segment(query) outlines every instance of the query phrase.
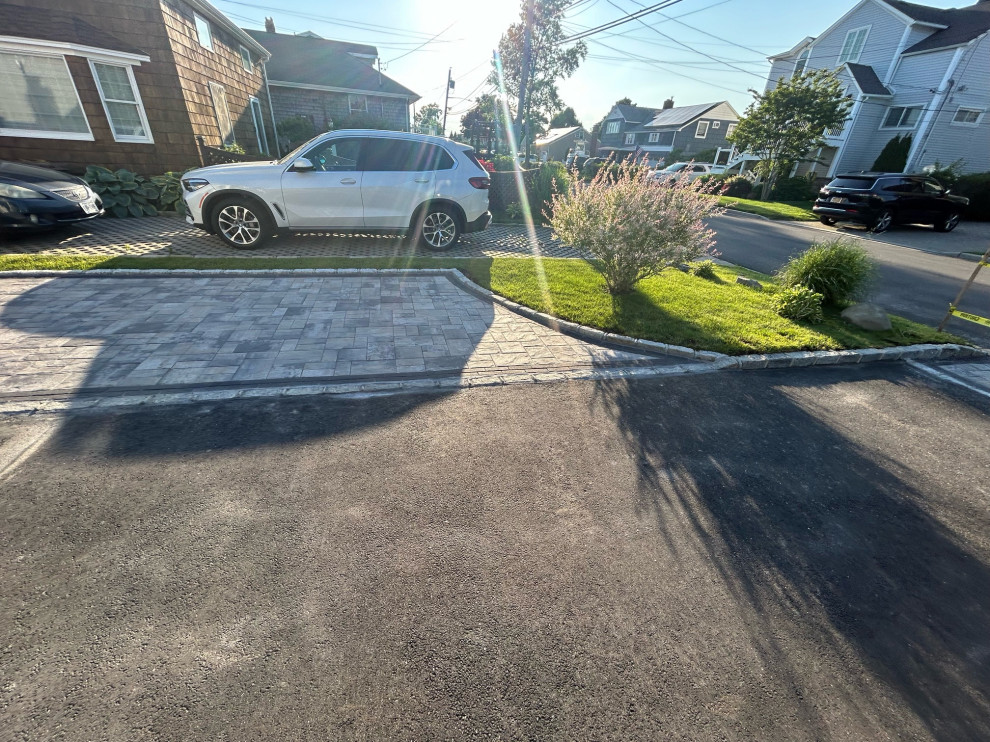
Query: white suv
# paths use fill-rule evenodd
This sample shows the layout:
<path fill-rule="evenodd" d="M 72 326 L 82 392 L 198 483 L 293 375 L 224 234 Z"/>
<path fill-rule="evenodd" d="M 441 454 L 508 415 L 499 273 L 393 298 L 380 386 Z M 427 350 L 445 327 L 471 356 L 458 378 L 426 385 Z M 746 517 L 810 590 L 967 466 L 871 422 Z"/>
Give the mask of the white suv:
<path fill-rule="evenodd" d="M 373 130 L 340 130 L 318 136 L 278 161 L 212 166 L 188 172 L 182 179 L 188 222 L 219 236 L 230 247 L 253 250 L 276 232 L 322 230 L 407 232 L 430 250 L 449 250 L 463 233 L 484 230 L 492 220 L 488 208 L 489 178 L 470 147 L 439 137 Z"/>
<path fill-rule="evenodd" d="M 697 163 L 693 162 L 676 162 L 662 169 L 655 169 L 649 173 L 649 177 L 656 182 L 660 182 L 680 176 L 683 171 L 687 171 L 687 178 L 690 183 L 696 179 L 705 175 L 720 173 L 725 169 L 723 167 L 705 163 Z"/>

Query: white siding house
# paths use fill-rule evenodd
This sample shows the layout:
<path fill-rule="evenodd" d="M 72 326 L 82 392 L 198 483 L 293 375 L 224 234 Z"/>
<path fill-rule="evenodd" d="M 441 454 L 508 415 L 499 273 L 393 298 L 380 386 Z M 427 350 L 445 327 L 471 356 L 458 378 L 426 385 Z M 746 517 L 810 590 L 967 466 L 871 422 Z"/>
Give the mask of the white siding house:
<path fill-rule="evenodd" d="M 805 38 L 788 51 L 770 58 L 772 65 L 766 89 L 803 70 L 836 69 L 854 103 L 849 118 L 841 131 L 827 131 L 827 146 L 816 154 L 817 163 L 801 163 L 799 173 L 813 172 L 826 178 L 840 172 L 868 170 L 887 142 L 896 135 L 911 135 L 912 144 L 905 171 L 919 171 L 929 166 L 963 160 L 963 172 L 990 172 L 990 71 L 990 0 L 957 9 L 940 9 L 894 0 L 863 0 L 819 36 Z"/>

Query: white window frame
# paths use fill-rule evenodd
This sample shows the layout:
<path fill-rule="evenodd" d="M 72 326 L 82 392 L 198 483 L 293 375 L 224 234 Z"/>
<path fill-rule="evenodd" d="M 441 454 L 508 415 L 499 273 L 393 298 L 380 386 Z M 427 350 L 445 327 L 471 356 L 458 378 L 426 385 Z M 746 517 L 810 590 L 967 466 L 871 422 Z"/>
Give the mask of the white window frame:
<path fill-rule="evenodd" d="M 625 134 L 624 143 L 625 145 L 635 144 L 635 135 L 636 134 L 632 133 Z"/>
<path fill-rule="evenodd" d="M 721 125 L 721 121 L 713 121 L 711 124 L 711 129 L 720 129 Z"/>
<path fill-rule="evenodd" d="M 847 32 L 837 60 L 837 66 L 847 63 L 858 63 L 872 27 L 868 25 L 852 29 Z M 855 46 L 857 35 L 862 32 L 862 38 L 857 50 Z"/>
<path fill-rule="evenodd" d="M 704 139 L 706 138 L 710 127 L 710 121 L 698 121 L 695 133 L 695 138 Z"/>
<path fill-rule="evenodd" d="M 605 134 L 614 134 L 619 133 L 620 126 L 620 122 L 616 120 L 606 122 L 605 129 Z"/>
<path fill-rule="evenodd" d="M 902 130 L 907 131 L 914 130 L 921 118 L 924 106 L 891 106 L 887 108 L 881 120 L 879 130 Z M 920 113 L 914 124 L 909 125 L 904 125 L 900 124 L 892 126 L 885 125 L 891 111 L 899 108 L 902 112 L 899 121 L 903 119 L 906 111 L 911 110 L 916 110 Z"/>
<path fill-rule="evenodd" d="M 201 47 L 205 48 L 211 51 L 215 51 L 213 41 L 213 37 L 212 28 L 208 19 L 199 14 L 194 12 L 194 25 L 196 32 L 196 37 Z M 204 27 L 208 42 L 204 44 L 203 37 L 203 33 Z"/>
<path fill-rule="evenodd" d="M 368 95 L 362 95 L 348 94 L 349 115 L 353 115 L 356 113 L 361 113 L 368 114 Z M 354 103 L 356 99 L 361 101 L 363 103 L 363 107 L 355 108 Z"/>
<path fill-rule="evenodd" d="M 659 140 L 659 132 L 650 132 L 648 139 L 649 143 L 657 143 Z"/>
<path fill-rule="evenodd" d="M 808 46 L 799 54 L 795 61 L 794 71 L 791 77 L 795 77 L 801 74 L 807 69 L 807 65 L 810 60 L 811 52 L 812 47 Z"/>
<path fill-rule="evenodd" d="M 732 136 L 738 125 L 737 123 L 730 123 L 727 128 L 725 137 L 729 138 L 728 137 Z"/>
<path fill-rule="evenodd" d="M 263 110 L 260 100 L 254 96 L 249 96 L 249 105 L 256 134 L 260 153 L 265 155 L 269 154 L 263 114 Z"/>
<path fill-rule="evenodd" d="M 228 146 L 232 144 L 236 144 L 236 136 L 233 118 L 231 117 L 225 87 L 221 84 L 211 81 L 208 84 L 216 116 L 221 139 L 221 146 Z M 230 141 L 228 142 L 224 132 L 223 120 L 222 120 L 218 106 L 218 101 L 222 101 L 225 111 L 228 124 L 230 128 Z"/>
<path fill-rule="evenodd" d="M 5 136 L 29 138 L 56 139 L 79 141 L 95 141 L 86 111 L 81 102 L 76 83 L 68 66 L 65 55 L 57 54 L 47 54 L 24 51 L 17 49 L 11 49 L 0 46 L 0 53 L 14 53 L 42 57 L 61 59 L 73 88 L 76 100 L 87 127 L 87 133 L 13 129 L 0 127 L 0 135 Z"/>
<path fill-rule="evenodd" d="M 150 126 L 135 78 L 133 74 L 133 68 L 129 65 L 89 59 L 89 67 L 98 91 L 113 137 L 116 142 L 143 143 L 154 143 Z M 106 97 L 96 69 L 96 64 L 125 68 L 135 100 L 133 101 L 111 100 Z M 137 106 L 139 116 L 147 136 L 139 137 L 123 135 L 119 136 L 116 133 L 108 104 L 110 102 L 117 102 Z"/>
<path fill-rule="evenodd" d="M 955 126 L 972 127 L 976 127 L 981 124 L 985 113 L 985 109 L 962 106 L 957 108 L 957 109 L 950 124 Z M 971 122 L 958 120 L 960 112 L 974 113 L 978 114 L 976 120 Z"/>
<path fill-rule="evenodd" d="M 254 72 L 253 60 L 251 56 L 250 50 L 243 45 L 239 45 L 239 49 L 242 65 L 245 70 L 250 73 Z"/>

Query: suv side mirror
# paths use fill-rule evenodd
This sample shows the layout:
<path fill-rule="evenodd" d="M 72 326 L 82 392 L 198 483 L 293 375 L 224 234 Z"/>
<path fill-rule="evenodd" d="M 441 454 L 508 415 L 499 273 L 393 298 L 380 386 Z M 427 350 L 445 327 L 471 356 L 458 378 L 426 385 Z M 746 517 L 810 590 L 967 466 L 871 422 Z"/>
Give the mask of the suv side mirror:
<path fill-rule="evenodd" d="M 314 171 L 315 167 L 311 161 L 305 158 L 300 157 L 293 161 L 292 165 L 290 166 L 290 170 L 294 172 L 305 172 Z"/>

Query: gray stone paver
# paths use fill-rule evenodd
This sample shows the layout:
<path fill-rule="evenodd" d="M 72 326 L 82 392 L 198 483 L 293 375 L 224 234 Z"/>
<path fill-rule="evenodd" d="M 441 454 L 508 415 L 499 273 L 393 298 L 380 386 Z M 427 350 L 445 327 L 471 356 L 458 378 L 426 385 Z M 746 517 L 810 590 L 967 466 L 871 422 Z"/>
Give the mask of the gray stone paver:
<path fill-rule="evenodd" d="M 173 256 L 218 257 L 366 257 L 390 258 L 439 256 L 395 236 L 373 235 L 337 235 L 321 233 L 294 234 L 274 239 L 258 251 L 240 251 L 229 248 L 217 238 L 187 224 L 181 219 L 169 216 L 132 219 L 103 218 L 73 225 L 62 231 L 0 238 L 0 253 L 31 254 L 164 257 Z M 530 257 L 537 253 L 544 257 L 577 258 L 581 253 L 553 239 L 550 228 L 535 227 L 536 245 L 532 243 L 526 228 L 520 225 L 492 225 L 486 231 L 464 235 L 456 247 L 439 255 L 443 257 Z"/>
<path fill-rule="evenodd" d="M 600 368 L 662 361 L 632 352 L 604 348 L 559 333 L 464 291 L 446 277 L 412 273 L 401 276 L 216 277 L 196 278 L 154 276 L 127 278 L 69 276 L 62 278 L 0 278 L 0 394 L 66 392 L 89 388 L 124 388 L 349 376 L 385 377 L 396 374 L 517 369 Z M 288 311 L 305 306 L 298 319 L 285 320 Z"/>

